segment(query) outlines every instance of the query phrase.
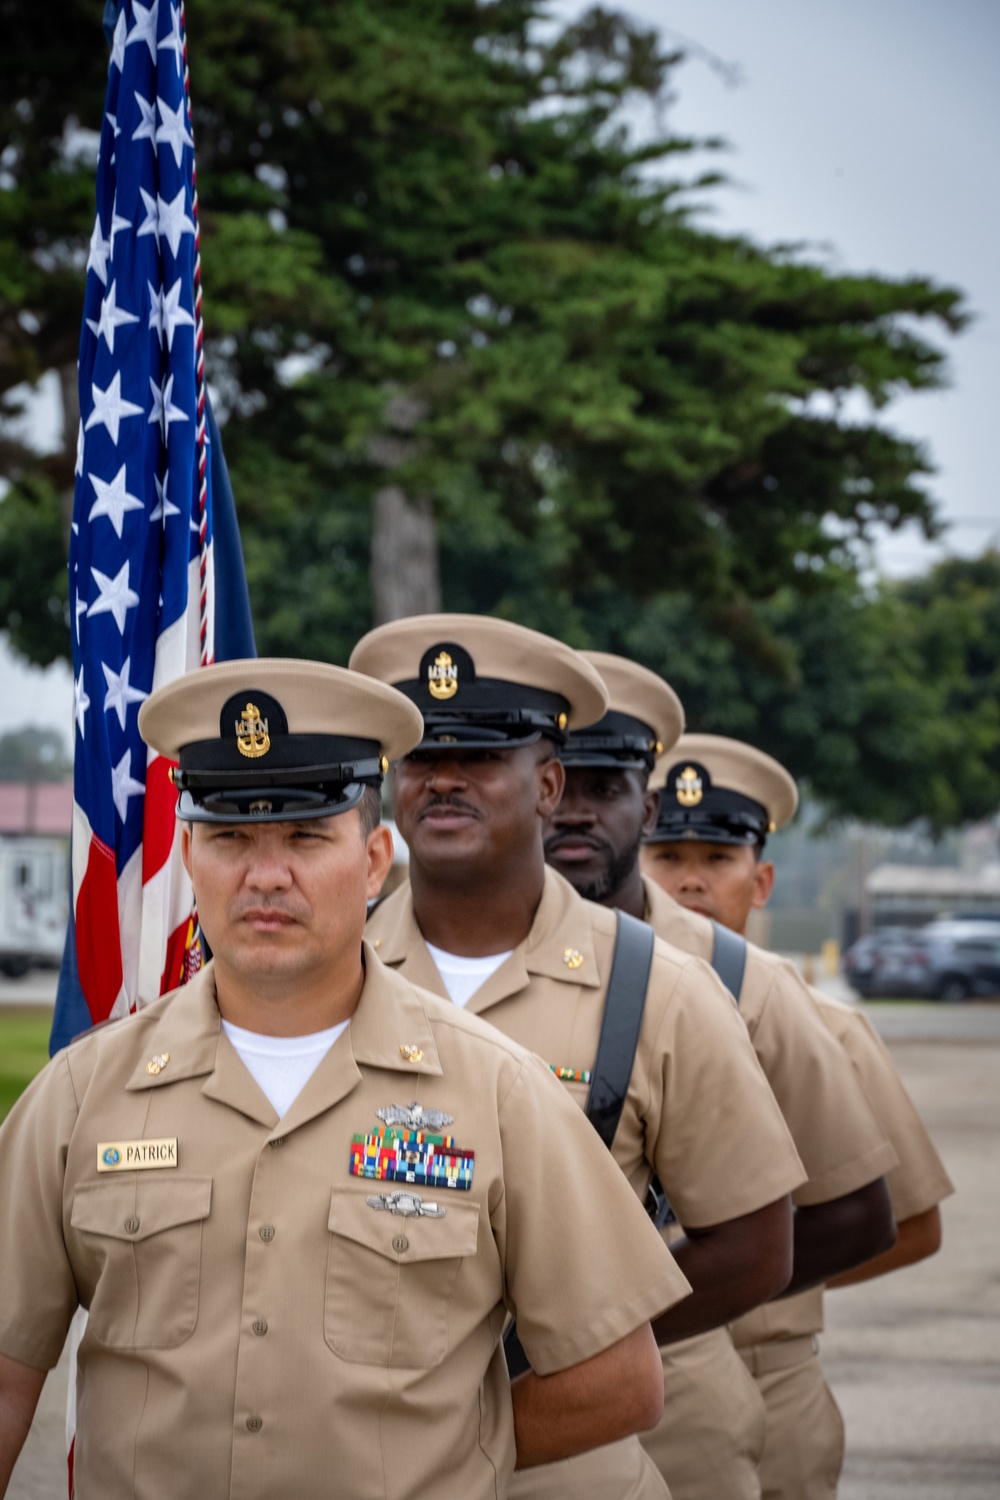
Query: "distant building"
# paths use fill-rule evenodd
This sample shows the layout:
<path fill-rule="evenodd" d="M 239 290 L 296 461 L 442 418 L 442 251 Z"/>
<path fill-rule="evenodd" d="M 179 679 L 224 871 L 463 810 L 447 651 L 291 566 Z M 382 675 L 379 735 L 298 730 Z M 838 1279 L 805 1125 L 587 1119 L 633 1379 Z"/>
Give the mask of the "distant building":
<path fill-rule="evenodd" d="M 69 779 L 62 782 L 0 782 L 0 836 L 44 835 L 69 838 L 72 826 L 73 808 L 73 780 Z"/>
<path fill-rule="evenodd" d="M 1000 918 L 1000 865 L 992 864 L 978 870 L 891 864 L 884 864 L 875 868 L 866 879 L 865 885 L 873 927 L 890 925 L 917 926 L 941 916 L 983 916 Z"/>
<path fill-rule="evenodd" d="M 10 978 L 22 977 L 33 965 L 58 966 L 65 938 L 69 906 L 69 843 L 73 812 L 73 781 L 61 782 L 0 782 L 0 973 Z"/>

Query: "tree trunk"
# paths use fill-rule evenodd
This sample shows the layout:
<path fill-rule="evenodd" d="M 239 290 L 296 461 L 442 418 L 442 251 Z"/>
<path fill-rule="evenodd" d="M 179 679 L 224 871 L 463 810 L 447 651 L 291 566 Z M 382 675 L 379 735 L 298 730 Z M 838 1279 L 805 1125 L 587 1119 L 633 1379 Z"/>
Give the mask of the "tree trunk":
<path fill-rule="evenodd" d="M 439 612 L 441 608 L 438 544 L 431 502 L 424 497 L 410 502 L 400 485 L 390 484 L 377 491 L 373 499 L 373 531 L 371 553 L 371 574 L 374 625 L 415 614 Z"/>

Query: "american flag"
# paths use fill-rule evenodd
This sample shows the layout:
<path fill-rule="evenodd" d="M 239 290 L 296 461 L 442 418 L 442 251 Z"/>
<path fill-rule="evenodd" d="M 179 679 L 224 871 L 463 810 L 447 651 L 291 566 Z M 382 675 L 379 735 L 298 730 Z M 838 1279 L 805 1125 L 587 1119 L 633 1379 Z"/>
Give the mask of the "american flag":
<path fill-rule="evenodd" d="M 79 362 L 80 420 L 70 561 L 75 695 L 73 902 L 50 1042 L 52 1052 L 97 1021 L 123 1015 L 182 982 L 199 963 L 191 889 L 180 860 L 175 818 L 176 796 L 163 759 L 148 752 L 137 731 L 137 706 L 154 688 L 214 658 L 216 645 L 224 658 L 256 654 L 232 493 L 204 379 L 198 212 L 183 6 L 168 0 L 117 0 L 98 162 L 96 216 L 90 244 Z M 68 1480 L 72 1496 L 76 1418 L 76 1354 L 87 1320 L 80 1309 L 71 1328 L 67 1429 Z M 217 546 L 223 562 L 216 591 L 214 562 Z"/>
<path fill-rule="evenodd" d="M 137 729 L 138 706 L 153 689 L 214 658 L 213 495 L 209 460 L 202 339 L 198 213 L 183 7 L 170 0 L 120 0 L 115 21 L 98 161 L 96 216 L 90 244 L 79 362 L 80 420 L 70 563 L 75 692 L 75 799 L 72 850 L 76 969 L 88 1016 L 83 1025 L 123 1015 L 178 984 L 197 960 L 191 890 L 178 855 L 174 793 L 165 760 L 148 752 Z"/>

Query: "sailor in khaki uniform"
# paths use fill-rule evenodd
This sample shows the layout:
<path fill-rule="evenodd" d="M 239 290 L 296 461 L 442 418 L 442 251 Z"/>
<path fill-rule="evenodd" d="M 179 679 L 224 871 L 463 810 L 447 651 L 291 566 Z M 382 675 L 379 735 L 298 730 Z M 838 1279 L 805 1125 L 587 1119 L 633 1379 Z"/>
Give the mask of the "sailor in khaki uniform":
<path fill-rule="evenodd" d="M 401 688 L 425 713 L 426 733 L 420 748 L 393 768 L 394 815 L 410 851 L 410 880 L 374 909 L 367 930 L 383 961 L 414 982 L 436 989 L 538 1053 L 561 1079 L 565 1092 L 583 1107 L 590 1093 L 618 926 L 615 914 L 580 898 L 566 881 L 544 867 L 542 821 L 558 802 L 564 775 L 555 750 L 566 731 L 603 715 L 607 700 L 598 674 L 564 645 L 504 621 L 447 614 L 397 621 L 367 635 L 352 653 L 351 664 Z M 657 1173 L 687 1233 L 673 1248 L 694 1289 L 685 1320 L 670 1312 L 653 1324 L 660 1339 L 682 1337 L 723 1322 L 726 1301 L 754 1305 L 787 1283 L 787 1193 L 802 1181 L 802 1170 L 730 998 L 705 965 L 650 940 L 651 967 L 631 1073 L 627 1071 L 612 1155 L 640 1199 Z M 635 1441 L 517 1477 L 511 1494 L 604 1500 L 665 1494 L 663 1481 Z"/>
<path fill-rule="evenodd" d="M 796 1192 L 796 1285 L 807 1285 L 865 1257 L 887 1235 L 884 1190 L 878 1179 L 894 1158 L 844 1057 L 831 1040 L 794 971 L 747 944 L 739 1008 L 809 1173 L 809 1181 Z M 609 713 L 598 723 L 570 735 L 562 752 L 567 778 L 563 799 L 546 828 L 546 858 L 587 896 L 644 917 L 667 941 L 712 960 L 715 936 L 711 922 L 685 911 L 640 874 L 639 842 L 654 831 L 661 797 L 649 788 L 649 767 L 635 749 L 657 738 L 661 742 L 660 765 L 671 765 L 680 728 L 678 704 L 671 734 L 668 708 L 675 695 L 654 673 L 624 659 L 602 653 L 583 653 L 601 674 L 610 695 Z M 664 1348 L 665 1412 L 657 1431 L 643 1440 L 678 1500 L 757 1496 L 765 1433 L 764 1406 L 724 1330 Z M 863 1234 L 844 1230 L 860 1208 Z"/>
<path fill-rule="evenodd" d="M 214 961 L 184 989 L 79 1041 L 54 1059 L 19 1100 L 0 1133 L 0 1493 L 4 1490 L 40 1391 L 78 1304 L 90 1310 L 78 1361 L 77 1495 L 90 1497 L 383 1497 L 389 1500 L 498 1500 L 518 1464 L 546 1462 L 654 1423 L 662 1405 L 659 1361 L 648 1319 L 684 1296 L 688 1285 L 608 1155 L 542 1063 L 498 1033 L 383 967 L 362 940 L 367 903 L 392 860 L 391 836 L 377 824 L 384 758 L 407 753 L 423 732 L 418 710 L 393 690 L 340 669 L 304 662 L 244 661 L 206 668 L 151 695 L 139 718 L 149 744 L 176 760 L 184 850 Z M 512 1312 L 535 1370 L 511 1385 L 499 1339 Z"/>
<path fill-rule="evenodd" d="M 838 1407 L 824 1379 L 817 1351 L 823 1323 L 822 1287 L 760 1308 L 739 1320 L 733 1334 L 766 1402 L 767 1436 L 760 1472 L 765 1500 L 833 1500 L 842 1463 L 845 1431 Z M 831 1278 L 831 1285 L 844 1285 L 900 1268 L 934 1253 L 940 1245 L 940 1201 L 954 1189 L 885 1047 L 865 1015 L 810 988 L 824 1024 L 842 1046 L 899 1160 L 886 1176 L 899 1234 L 894 1248 L 850 1272 Z M 726 847 L 699 841 L 681 840 L 659 847 L 658 871 L 678 900 L 736 932 L 744 934 L 750 909 L 765 906 L 774 882 L 774 864 L 761 858 L 762 845 Z M 685 760 L 706 770 L 714 788 L 761 803 L 779 824 L 791 799 L 788 775 L 778 763 L 749 746 L 719 737 L 705 735 L 687 738 L 675 751 L 676 765 Z M 669 831 L 669 817 L 661 821 L 661 832 Z"/>

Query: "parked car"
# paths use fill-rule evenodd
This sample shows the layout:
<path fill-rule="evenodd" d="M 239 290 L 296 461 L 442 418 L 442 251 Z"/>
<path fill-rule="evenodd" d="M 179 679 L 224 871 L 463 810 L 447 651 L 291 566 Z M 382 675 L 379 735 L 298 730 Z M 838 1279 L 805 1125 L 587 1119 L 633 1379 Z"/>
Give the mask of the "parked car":
<path fill-rule="evenodd" d="M 951 1002 L 977 997 L 1000 995 L 1000 926 L 987 919 L 943 919 L 875 945 L 863 967 L 846 973 L 850 983 L 864 996 L 891 996 L 934 999 Z"/>
<path fill-rule="evenodd" d="M 842 966 L 846 978 L 853 988 L 865 998 L 876 992 L 872 989 L 881 959 L 888 950 L 898 944 L 912 940 L 914 929 L 900 926 L 887 926 L 876 930 L 858 939 L 843 955 Z"/>

